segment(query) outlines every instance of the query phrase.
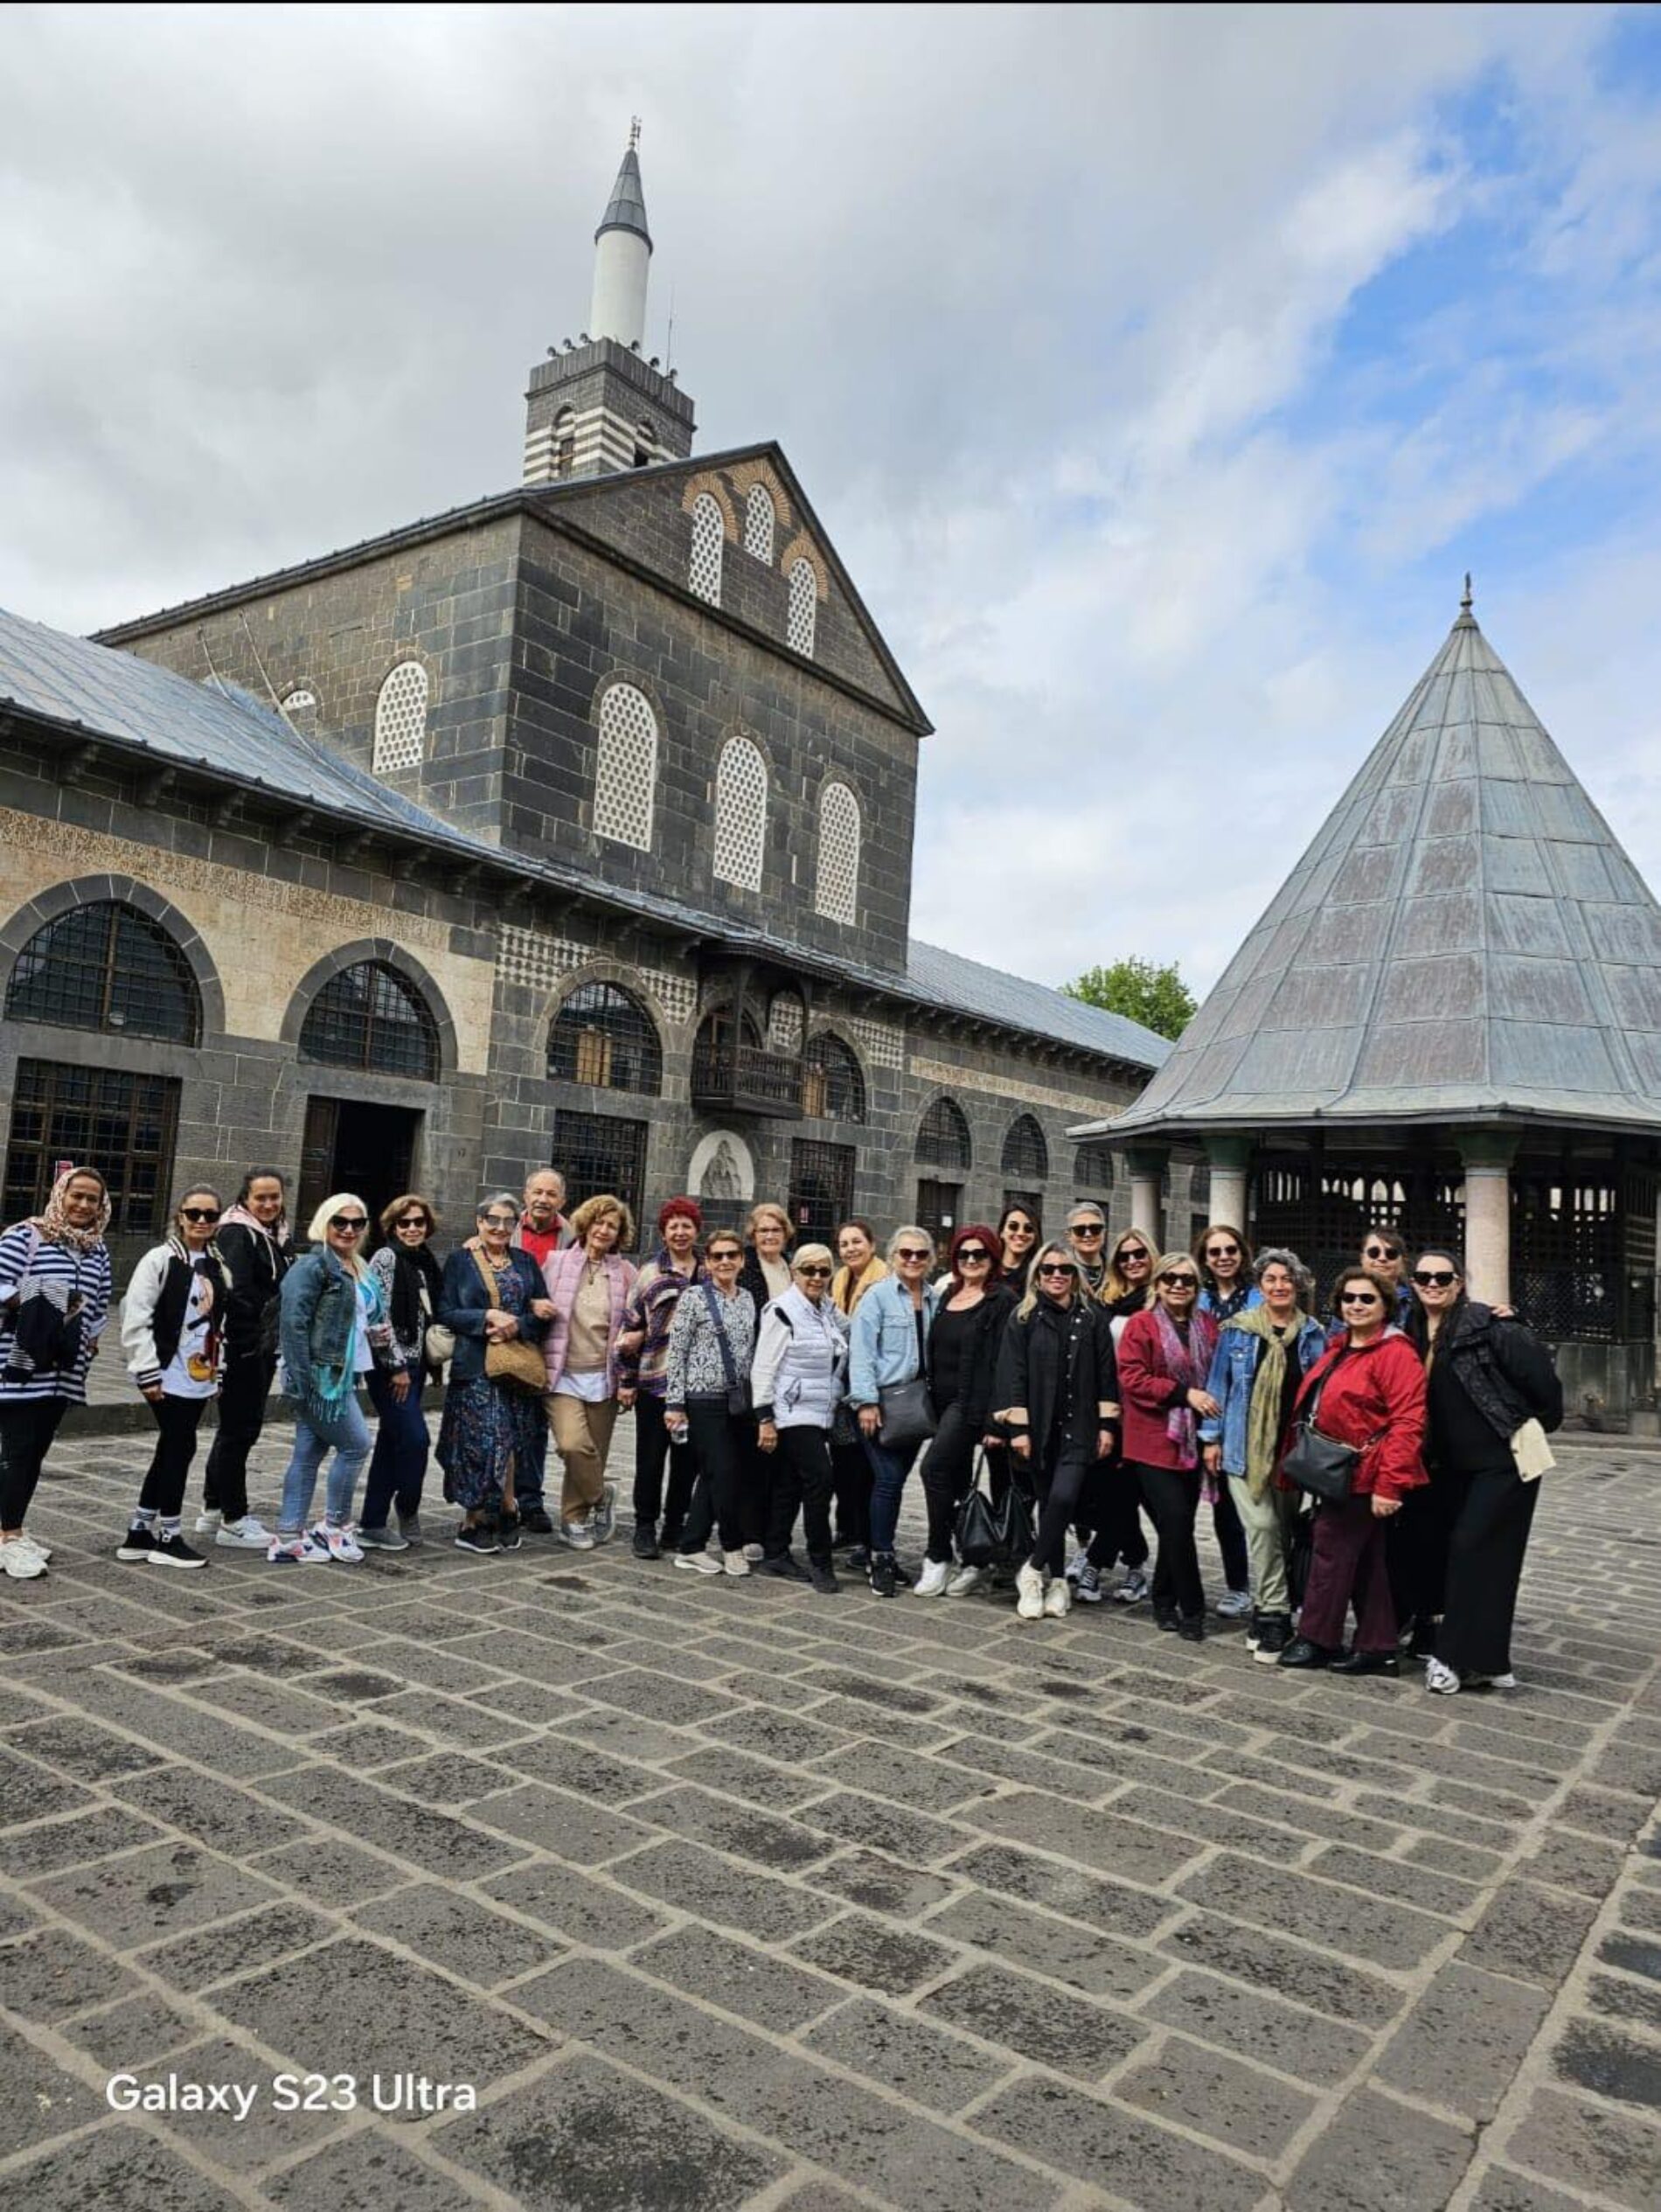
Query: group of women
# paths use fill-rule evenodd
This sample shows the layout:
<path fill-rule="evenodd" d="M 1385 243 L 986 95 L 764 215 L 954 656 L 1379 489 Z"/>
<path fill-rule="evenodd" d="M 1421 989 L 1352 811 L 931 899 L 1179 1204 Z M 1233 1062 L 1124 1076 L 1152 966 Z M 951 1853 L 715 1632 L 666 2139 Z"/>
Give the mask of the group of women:
<path fill-rule="evenodd" d="M 210 1187 L 182 1193 L 168 1239 L 140 1261 L 125 1293 L 121 1335 L 131 1375 L 156 1418 L 156 1447 L 117 1559 L 195 1569 L 208 1561 L 183 1534 L 184 1495 L 205 1404 L 220 1407 L 195 1535 L 283 1564 L 343 1563 L 417 1545 L 430 1440 L 422 1388 L 448 1374 L 436 1451 L 460 1548 L 488 1556 L 553 1527 L 540 1505 L 550 1427 L 564 1468 L 558 1534 L 581 1550 L 615 1534 L 617 1490 L 606 1473 L 618 1413 L 635 1412 L 634 1553 L 705 1576 L 767 1574 L 837 1592 L 836 1555 L 879 1596 L 961 1597 L 997 1578 L 984 1546 L 965 1557 L 965 1506 L 981 1479 L 1004 1517 L 1018 1617 L 1036 1622 L 1113 1595 L 1185 1641 L 1204 1639 L 1207 1610 L 1195 1529 L 1208 1504 L 1227 1583 L 1213 1610 L 1247 1620 L 1247 1644 L 1260 1662 L 1345 1673 L 1397 1673 L 1404 1645 L 1439 1694 L 1511 1680 L 1510 1637 L 1544 1444 L 1562 1411 L 1551 1353 L 1514 1316 L 1469 1298 L 1458 1257 L 1370 1234 L 1322 1318 L 1298 1256 L 1213 1223 L 1189 1250 L 1163 1254 L 1136 1228 L 1110 1245 L 1101 1208 L 1081 1204 L 1053 1239 L 1025 1205 L 951 1235 L 942 1273 L 928 1232 L 902 1226 L 879 1255 L 866 1221 L 795 1249 L 785 1209 L 768 1203 L 706 1237 L 692 1198 L 661 1208 L 657 1251 L 636 1269 L 629 1207 L 614 1195 L 591 1197 L 566 1221 L 557 1174 L 482 1200 L 469 1237 L 440 1264 L 434 1206 L 411 1193 L 384 1211 L 372 1257 L 368 1210 L 349 1193 L 323 1200 L 296 1256 L 278 1172 L 252 1170 L 228 1209 Z M 24 1527 L 40 1470 L 66 1405 L 80 1402 L 112 1300 L 107 1187 L 94 1170 L 60 1175 L 41 1214 L 0 1235 L 0 1572 L 24 1580 L 46 1573 L 51 1553 Z M 279 1374 L 295 1424 L 274 1529 L 249 1512 L 247 1467 Z M 917 1468 L 928 1533 L 914 1576 L 897 1555 L 900 1507 Z"/>

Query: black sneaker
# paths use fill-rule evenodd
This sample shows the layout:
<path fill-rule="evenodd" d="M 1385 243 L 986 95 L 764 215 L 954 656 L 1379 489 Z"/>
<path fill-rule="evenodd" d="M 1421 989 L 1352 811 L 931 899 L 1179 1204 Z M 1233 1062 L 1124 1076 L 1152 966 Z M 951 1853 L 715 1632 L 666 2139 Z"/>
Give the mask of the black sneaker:
<path fill-rule="evenodd" d="M 1329 1667 L 1337 1653 L 1303 1637 L 1300 1637 L 1281 1652 L 1276 1663 L 1281 1666 L 1299 1669 L 1322 1669 Z"/>
<path fill-rule="evenodd" d="M 462 1527 L 458 1530 L 455 1539 L 455 1547 L 478 1555 L 495 1555 L 500 1548 L 495 1530 L 486 1524 L 472 1527 Z"/>
<path fill-rule="evenodd" d="M 205 1567 L 208 1562 L 205 1555 L 195 1549 L 177 1533 L 166 1537 L 153 1539 L 147 1555 L 149 1563 L 189 1569 Z"/>
<path fill-rule="evenodd" d="M 1168 1607 L 1155 1607 L 1153 1617 L 1157 1629 L 1167 1632 L 1175 1632 L 1178 1625 L 1178 1615 L 1175 1610 Z"/>
<path fill-rule="evenodd" d="M 893 1555 L 872 1554 L 869 1569 L 869 1582 L 872 1591 L 880 1598 L 893 1598 L 896 1593 L 897 1582 L 895 1562 Z"/>
<path fill-rule="evenodd" d="M 544 1535 L 555 1534 L 553 1522 L 546 1510 L 539 1506 L 525 1511 L 520 1518 L 520 1526 L 525 1533 Z"/>
<path fill-rule="evenodd" d="M 838 1594 L 842 1586 L 833 1569 L 833 1562 L 830 1557 L 816 1558 L 810 1556 L 808 1562 L 808 1577 L 816 1593 L 824 1595 Z"/>
<path fill-rule="evenodd" d="M 157 1540 L 152 1529 L 143 1526 L 136 1526 L 129 1530 L 114 1555 L 117 1561 L 130 1563 L 146 1561 L 156 1550 Z"/>
<path fill-rule="evenodd" d="M 1254 1658 L 1266 1664 L 1277 1662 L 1280 1653 L 1285 1650 L 1291 1638 L 1291 1626 L 1289 1615 L 1267 1614 L 1259 1616 Z"/>
<path fill-rule="evenodd" d="M 846 1563 L 851 1569 L 864 1570 L 870 1569 L 872 1556 L 869 1546 L 856 1541 L 850 1549 Z"/>
<path fill-rule="evenodd" d="M 633 1556 L 642 1560 L 657 1560 L 662 1555 L 654 1527 L 651 1523 L 643 1521 L 636 1524 L 632 1541 Z"/>
<path fill-rule="evenodd" d="M 523 1538 L 522 1519 L 516 1513 L 504 1513 L 498 1517 L 496 1531 L 498 1549 L 505 1551 L 515 1551 L 521 1548 Z"/>
<path fill-rule="evenodd" d="M 1177 1633 L 1181 1640 L 1199 1644 L 1205 1640 L 1206 1630 L 1203 1616 L 1180 1617 L 1176 1624 Z"/>
<path fill-rule="evenodd" d="M 759 1573 L 776 1578 L 807 1582 L 810 1577 L 806 1570 L 790 1552 L 781 1555 L 764 1557 L 756 1568 Z"/>

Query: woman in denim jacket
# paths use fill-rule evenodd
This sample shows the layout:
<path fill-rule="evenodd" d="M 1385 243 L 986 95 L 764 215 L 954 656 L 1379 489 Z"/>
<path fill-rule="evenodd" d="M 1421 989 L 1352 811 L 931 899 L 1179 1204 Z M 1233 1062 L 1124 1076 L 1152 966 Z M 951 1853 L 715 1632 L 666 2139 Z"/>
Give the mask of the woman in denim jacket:
<path fill-rule="evenodd" d="M 851 1342 L 849 1402 L 856 1411 L 862 1443 L 872 1471 L 870 1586 L 879 1596 L 893 1597 L 900 1577 L 893 1550 L 901 1494 L 916 1449 L 893 1450 L 879 1443 L 881 1389 L 916 1379 L 927 1372 L 927 1344 L 940 1298 L 927 1279 L 935 1250 L 928 1233 L 914 1224 L 898 1229 L 889 1242 L 886 1253 L 893 1272 L 866 1292 L 854 1315 Z"/>

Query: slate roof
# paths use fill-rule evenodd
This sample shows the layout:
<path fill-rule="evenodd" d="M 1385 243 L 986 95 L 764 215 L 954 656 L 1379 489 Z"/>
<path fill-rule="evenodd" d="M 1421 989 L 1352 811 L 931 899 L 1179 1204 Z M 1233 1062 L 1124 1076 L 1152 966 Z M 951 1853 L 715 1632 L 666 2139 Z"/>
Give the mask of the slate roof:
<path fill-rule="evenodd" d="M 624 154 L 608 204 L 595 233 L 595 240 L 608 229 L 620 228 L 637 233 L 650 246 L 651 242 L 648 228 L 641 171 L 636 151 L 631 148 Z"/>
<path fill-rule="evenodd" d="M 1661 1123 L 1661 909 L 1476 623 L 1467 599 L 1448 640 L 1178 1042 L 1152 1085 L 1110 1128 L 1115 1137 L 1316 1123 L 1546 1120 L 1617 1127 Z"/>
<path fill-rule="evenodd" d="M 52 726 L 66 748 L 90 738 L 141 749 L 157 763 L 233 781 L 257 794 L 354 827 L 376 828 L 442 849 L 452 859 L 507 871 L 712 940 L 740 943 L 764 955 L 838 976 L 858 987 L 917 999 L 1143 1068 L 1156 1067 L 1171 1046 L 1137 1025 L 942 949 L 913 943 L 905 978 L 808 953 L 774 931 L 745 929 L 681 902 L 618 892 L 569 865 L 539 861 L 475 837 L 394 792 L 319 740 L 298 733 L 276 712 L 237 687 L 214 688 L 110 646 L 59 633 L 0 609 L 0 720 L 10 709 Z"/>

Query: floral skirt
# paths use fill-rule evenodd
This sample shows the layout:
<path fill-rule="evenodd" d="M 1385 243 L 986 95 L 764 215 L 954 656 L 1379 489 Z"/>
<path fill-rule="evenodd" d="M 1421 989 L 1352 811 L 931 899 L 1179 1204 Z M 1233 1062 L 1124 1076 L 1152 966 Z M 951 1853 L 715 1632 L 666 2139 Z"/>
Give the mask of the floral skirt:
<path fill-rule="evenodd" d="M 444 1474 L 443 1494 L 446 1500 L 470 1510 L 499 1504 L 505 1487 L 527 1469 L 538 1471 L 546 1451 L 546 1416 L 541 1397 L 483 1376 L 470 1382 L 451 1386 L 446 1396 L 435 1454 Z"/>

